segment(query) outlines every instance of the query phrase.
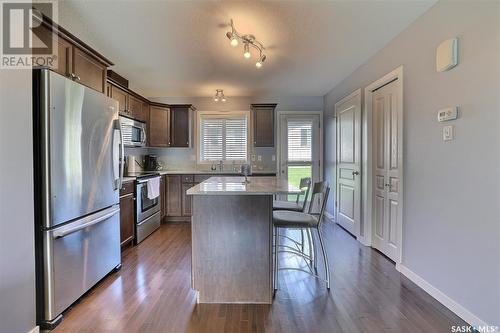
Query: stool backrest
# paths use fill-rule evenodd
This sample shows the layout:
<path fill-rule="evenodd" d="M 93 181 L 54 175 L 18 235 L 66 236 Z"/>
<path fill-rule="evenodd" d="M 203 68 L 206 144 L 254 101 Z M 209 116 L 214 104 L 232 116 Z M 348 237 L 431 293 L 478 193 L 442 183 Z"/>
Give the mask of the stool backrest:
<path fill-rule="evenodd" d="M 306 204 L 308 199 L 311 186 L 311 178 L 309 177 L 304 177 L 306 178 L 301 178 L 299 188 L 301 190 L 306 189 L 305 196 L 302 204 L 302 208 L 301 211 L 304 212 L 305 210 Z M 296 199 L 296 203 L 298 204 L 300 199 L 301 194 L 298 194 Z"/>
<path fill-rule="evenodd" d="M 312 193 L 311 201 L 309 205 L 309 209 L 308 213 L 317 217 L 319 223 L 321 223 L 324 213 L 329 194 L 330 189 L 328 181 L 322 181 L 314 184 L 313 188 Z M 313 212 L 312 210 L 317 196 L 321 196 L 320 199 L 320 208 L 319 212 Z"/>

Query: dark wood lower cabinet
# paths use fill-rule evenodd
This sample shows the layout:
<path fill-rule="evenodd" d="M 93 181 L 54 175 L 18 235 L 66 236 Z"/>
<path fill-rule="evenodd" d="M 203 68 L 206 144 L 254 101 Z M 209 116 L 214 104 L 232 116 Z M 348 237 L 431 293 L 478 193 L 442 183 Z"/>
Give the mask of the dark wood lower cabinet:
<path fill-rule="evenodd" d="M 192 199 L 190 195 L 189 197 L 186 193 L 188 189 L 194 186 L 194 184 L 192 183 L 183 183 L 182 186 L 182 216 L 187 217 L 191 217 L 192 212 L 191 205 Z"/>
<path fill-rule="evenodd" d="M 122 246 L 126 245 L 132 242 L 134 238 L 134 205 L 135 207 L 134 193 L 130 193 L 121 197 L 120 198 L 120 241 Z"/>
<path fill-rule="evenodd" d="M 181 175 L 167 175 L 166 178 L 166 211 L 167 219 L 170 219 L 174 217 L 182 217 L 182 194 Z"/>
<path fill-rule="evenodd" d="M 167 204 L 167 200 L 166 183 L 166 177 L 164 174 L 160 179 L 160 185 L 161 205 L 161 219 L 162 221 L 165 219 L 167 210 L 166 208 Z"/>

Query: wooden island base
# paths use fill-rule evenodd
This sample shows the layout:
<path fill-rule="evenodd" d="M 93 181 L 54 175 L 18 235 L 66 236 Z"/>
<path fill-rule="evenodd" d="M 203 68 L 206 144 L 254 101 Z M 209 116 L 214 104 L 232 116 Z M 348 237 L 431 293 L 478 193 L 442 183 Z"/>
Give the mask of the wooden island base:
<path fill-rule="evenodd" d="M 192 282 L 193 288 L 199 292 L 198 297 L 198 303 L 272 303 L 273 292 L 272 279 L 272 195 L 212 195 L 194 195 L 192 203 Z"/>

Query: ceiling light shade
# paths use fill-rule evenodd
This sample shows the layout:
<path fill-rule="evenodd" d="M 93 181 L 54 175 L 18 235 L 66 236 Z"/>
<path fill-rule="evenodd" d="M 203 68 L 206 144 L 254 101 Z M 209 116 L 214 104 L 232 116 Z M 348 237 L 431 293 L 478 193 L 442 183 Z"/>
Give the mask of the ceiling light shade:
<path fill-rule="evenodd" d="M 234 47 L 238 46 L 238 40 L 237 36 L 233 33 L 231 32 L 227 32 L 226 35 L 227 37 L 230 41 L 230 45 Z"/>
<path fill-rule="evenodd" d="M 226 102 L 226 99 L 222 89 L 216 89 L 216 93 L 213 98 L 215 102 L 222 101 L 222 102 Z"/>
<path fill-rule="evenodd" d="M 266 59 L 266 56 L 265 55 L 261 55 L 261 56 L 257 62 L 256 61 L 256 66 L 257 68 L 261 68 L 263 64 L 263 63 Z"/>
<path fill-rule="evenodd" d="M 248 43 L 245 43 L 244 47 L 244 51 L 243 56 L 247 59 L 249 59 L 251 56 L 251 54 L 249 50 L 249 46 Z"/>

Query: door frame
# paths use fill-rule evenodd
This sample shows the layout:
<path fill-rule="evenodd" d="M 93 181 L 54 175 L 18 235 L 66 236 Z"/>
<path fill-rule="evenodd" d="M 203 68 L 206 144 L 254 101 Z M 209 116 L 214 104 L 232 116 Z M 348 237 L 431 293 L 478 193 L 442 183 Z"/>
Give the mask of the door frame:
<path fill-rule="evenodd" d="M 373 122 L 372 109 L 373 91 L 395 80 L 400 80 L 398 106 L 401 111 L 398 126 L 400 130 L 398 134 L 399 147 L 400 149 L 398 157 L 400 186 L 400 200 L 398 209 L 398 213 L 400 217 L 397 234 L 398 245 L 399 247 L 396 262 L 396 269 L 399 269 L 402 262 L 404 211 L 403 207 L 404 203 L 404 162 L 403 158 L 404 146 L 403 136 L 404 127 L 403 88 L 404 84 L 403 77 L 403 67 L 402 65 L 370 84 L 364 88 L 364 104 L 362 122 L 362 162 L 362 200 L 362 212 L 363 234 L 360 238 L 360 242 L 367 246 L 372 246 L 373 218 L 373 143 L 372 137 L 373 133 Z"/>
<path fill-rule="evenodd" d="M 363 168 L 363 113 L 362 104 L 361 87 L 348 95 L 344 97 L 335 103 L 334 107 L 335 119 L 335 154 L 335 191 L 334 214 L 334 221 L 338 224 L 338 215 L 339 207 L 336 206 L 338 195 L 339 183 L 338 179 L 339 175 L 339 154 L 338 127 L 339 125 L 337 113 L 337 107 L 342 104 L 346 102 L 346 101 L 359 95 L 359 105 L 357 105 L 359 108 L 361 116 L 361 138 L 360 147 L 361 151 L 360 162 L 361 171 Z M 356 238 L 361 237 L 361 225 L 363 222 L 363 189 L 362 185 L 363 177 L 361 174 L 360 199 L 360 219 L 356 227 L 355 234 Z"/>
<path fill-rule="evenodd" d="M 277 131 L 276 132 L 276 165 L 277 175 L 280 176 L 281 174 L 281 158 L 282 160 L 281 151 L 281 139 L 282 135 L 281 120 L 281 115 L 302 116 L 308 116 L 315 115 L 319 116 L 319 176 L 319 181 L 323 181 L 323 167 L 324 163 L 323 158 L 323 119 L 323 110 L 319 111 L 277 111 L 276 116 Z"/>

